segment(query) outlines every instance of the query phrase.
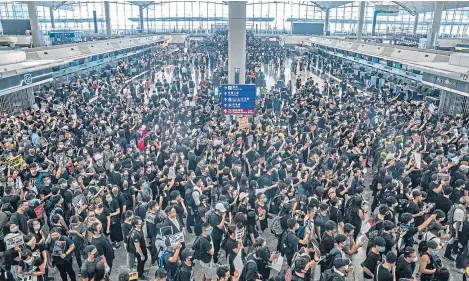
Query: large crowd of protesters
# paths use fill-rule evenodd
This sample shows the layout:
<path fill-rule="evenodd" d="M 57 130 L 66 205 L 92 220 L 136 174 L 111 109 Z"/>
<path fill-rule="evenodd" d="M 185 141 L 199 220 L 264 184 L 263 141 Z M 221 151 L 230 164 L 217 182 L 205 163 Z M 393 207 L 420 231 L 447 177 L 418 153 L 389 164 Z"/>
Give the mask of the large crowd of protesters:
<path fill-rule="evenodd" d="M 447 270 L 449 266 L 465 270 L 469 265 L 469 202 L 467 117 L 439 115 L 435 105 L 407 100 L 403 90 L 394 95 L 388 86 L 381 87 L 381 95 L 368 94 L 349 85 L 347 80 L 326 80 L 323 85 L 300 75 L 312 69 L 313 58 L 285 48 L 275 41 L 261 40 L 248 33 L 246 81 L 266 90 L 259 95 L 255 114 L 249 118 L 249 125 L 241 128 L 236 119 L 221 114 L 217 88 L 227 83 L 228 59 L 227 32 L 223 30 L 187 49 L 162 48 L 153 52 L 153 57 L 121 62 L 113 72 L 115 78 L 81 78 L 72 83 L 44 88 L 38 95 L 38 107 L 0 120 L 2 168 L 1 172 L 0 249 L 3 253 L 0 280 L 49 281 L 52 267 L 57 269 L 62 280 L 104 281 L 125 262 L 128 270 L 117 273 L 119 280 L 220 281 L 346 281 L 356 275 L 353 264 L 358 252 L 363 252 L 359 280 L 390 281 L 448 281 L 458 273 Z M 266 87 L 263 65 L 275 68 L 276 79 L 285 82 Z M 134 71 L 150 69 L 147 79 L 130 80 Z M 115 261 L 116 251 L 125 251 L 126 261 Z M 155 276 L 149 276 L 145 266 L 156 267 Z"/>

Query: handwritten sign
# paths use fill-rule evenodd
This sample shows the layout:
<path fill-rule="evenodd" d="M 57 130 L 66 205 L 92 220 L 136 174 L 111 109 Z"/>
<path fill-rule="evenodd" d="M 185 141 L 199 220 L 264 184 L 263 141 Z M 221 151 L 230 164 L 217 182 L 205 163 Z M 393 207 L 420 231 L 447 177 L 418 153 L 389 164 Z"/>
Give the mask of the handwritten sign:
<path fill-rule="evenodd" d="M 249 123 L 248 117 L 239 117 L 238 119 L 239 129 L 243 130 L 248 129 L 250 128 Z"/>
<path fill-rule="evenodd" d="M 9 250 L 15 248 L 16 246 L 20 246 L 24 245 L 23 235 L 19 233 L 12 235 L 6 235 L 9 236 L 4 239 L 7 250 Z"/>
<path fill-rule="evenodd" d="M 238 228 L 237 228 L 235 233 L 236 235 L 236 240 L 242 240 L 244 237 L 245 233 L 245 229 L 244 227 L 240 229 Z"/>
<path fill-rule="evenodd" d="M 23 161 L 23 159 L 21 155 L 19 155 L 8 159 L 8 167 L 11 169 L 16 167 L 20 167 L 22 165 Z"/>

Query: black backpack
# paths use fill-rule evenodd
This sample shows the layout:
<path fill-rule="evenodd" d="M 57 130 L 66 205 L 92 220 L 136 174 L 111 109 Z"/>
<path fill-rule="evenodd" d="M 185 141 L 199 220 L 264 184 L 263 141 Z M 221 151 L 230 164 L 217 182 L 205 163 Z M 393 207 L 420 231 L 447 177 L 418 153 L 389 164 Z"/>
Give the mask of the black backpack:
<path fill-rule="evenodd" d="M 194 253 L 193 258 L 196 260 L 201 260 L 202 258 L 202 252 L 200 250 L 200 239 L 202 239 L 201 235 L 200 237 L 199 235 L 195 240 L 192 246 L 192 250 L 194 250 Z"/>
<path fill-rule="evenodd" d="M 427 242 L 427 234 L 429 233 L 426 233 L 424 237 L 420 243 L 418 245 L 418 252 L 420 255 L 421 257 L 426 251 L 427 253 L 428 248 L 427 244 L 428 242 L 433 240 L 438 237 L 433 237 L 429 240 Z"/>
<path fill-rule="evenodd" d="M 133 228 L 129 233 L 127 237 L 125 237 L 126 245 L 126 249 L 128 252 L 129 253 L 136 253 L 136 249 L 134 244 L 132 240 L 132 235 L 133 235 L 135 230 Z"/>
<path fill-rule="evenodd" d="M 287 230 L 288 231 L 285 231 L 282 237 L 281 243 L 281 247 L 280 252 L 284 255 L 290 255 L 295 252 L 295 249 L 294 249 L 288 245 L 288 237 L 291 232 Z M 293 232 L 292 234 L 294 235 Z"/>
<path fill-rule="evenodd" d="M 341 252 L 334 248 L 330 253 L 326 255 L 325 259 L 322 261 L 321 266 L 325 270 L 332 269 L 335 258 L 337 255 L 341 255 Z"/>
<path fill-rule="evenodd" d="M 324 271 L 321 275 L 319 280 L 322 281 L 331 281 L 333 276 L 333 272 L 334 272 L 332 268 L 330 269 L 328 269 Z"/>

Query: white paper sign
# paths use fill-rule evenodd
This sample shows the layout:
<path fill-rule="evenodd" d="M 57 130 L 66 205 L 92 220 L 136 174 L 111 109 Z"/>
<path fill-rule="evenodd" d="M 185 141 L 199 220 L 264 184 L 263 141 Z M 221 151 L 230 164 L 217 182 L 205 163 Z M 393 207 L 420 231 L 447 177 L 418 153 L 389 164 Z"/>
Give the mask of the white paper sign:
<path fill-rule="evenodd" d="M 17 246 L 25 245 L 24 244 L 23 235 L 18 233 L 16 234 L 11 236 L 4 240 L 7 250 L 13 249 L 14 248 Z"/>
<path fill-rule="evenodd" d="M 243 263 L 241 253 L 242 255 L 242 251 L 239 251 L 233 262 L 234 266 L 238 272 L 242 272 L 244 265 Z"/>
<path fill-rule="evenodd" d="M 281 255 L 277 255 L 277 258 L 273 260 L 271 266 L 270 266 L 272 270 L 274 270 L 279 273 L 281 270 L 283 265 L 284 259 Z"/>
<path fill-rule="evenodd" d="M 421 154 L 419 153 L 414 153 L 415 165 L 418 169 L 421 169 L 421 161 L 422 163 Z"/>

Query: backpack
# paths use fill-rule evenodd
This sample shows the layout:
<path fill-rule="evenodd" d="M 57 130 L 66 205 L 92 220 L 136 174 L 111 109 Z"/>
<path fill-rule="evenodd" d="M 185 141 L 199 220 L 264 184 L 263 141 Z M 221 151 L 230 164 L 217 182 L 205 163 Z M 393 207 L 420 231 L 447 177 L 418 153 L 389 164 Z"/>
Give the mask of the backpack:
<path fill-rule="evenodd" d="M 332 276 L 334 271 L 333 271 L 332 267 L 331 269 L 328 269 L 324 271 L 321 275 L 319 280 L 322 281 L 331 281 L 333 276 Z"/>
<path fill-rule="evenodd" d="M 180 279 L 180 274 L 182 270 L 183 272 L 182 265 L 184 264 L 181 264 L 176 271 L 176 273 L 175 273 L 173 281 L 183 281 L 181 280 Z M 188 280 L 183 280 L 186 281 Z"/>
<path fill-rule="evenodd" d="M 292 264 L 290 268 L 291 268 L 292 272 L 294 272 L 295 268 L 295 263 L 299 258 L 304 257 L 309 257 L 309 255 L 305 253 L 301 254 L 297 251 L 294 255 L 292 259 Z"/>
<path fill-rule="evenodd" d="M 349 223 L 353 224 L 353 204 L 352 204 L 355 197 L 351 197 L 346 203 L 344 209 L 344 221 L 345 223 Z"/>
<path fill-rule="evenodd" d="M 238 279 L 238 281 L 247 281 L 246 276 L 247 266 L 249 262 L 254 262 L 254 265 L 255 263 L 257 267 L 257 265 L 255 261 L 251 260 L 247 260 L 242 270 Z M 177 281 L 179 280 L 174 280 Z"/>
<path fill-rule="evenodd" d="M 295 252 L 295 249 L 292 248 L 288 246 L 288 237 L 291 232 L 289 231 L 285 231 L 282 237 L 281 243 L 281 247 L 280 252 L 284 255 L 289 255 Z M 294 235 L 293 232 L 292 234 Z"/>
<path fill-rule="evenodd" d="M 136 251 L 134 243 L 131 240 L 131 238 L 134 232 L 134 229 L 132 229 L 129 233 L 127 237 L 125 237 L 126 246 L 126 250 L 130 253 L 135 253 Z"/>
<path fill-rule="evenodd" d="M 188 188 L 185 193 L 184 198 L 185 203 L 187 206 L 191 206 L 191 207 L 195 205 L 195 202 L 193 198 L 192 194 L 194 190 L 192 188 Z"/>
<path fill-rule="evenodd" d="M 331 252 L 327 254 L 325 258 L 322 262 L 321 266 L 326 270 L 328 269 L 332 269 L 335 258 L 337 255 L 341 255 L 341 252 L 336 249 L 338 248 L 334 248 Z"/>
<path fill-rule="evenodd" d="M 456 260 L 456 268 L 462 269 L 466 269 L 469 265 L 469 243 L 464 249 L 464 251 L 460 252 L 457 257 Z"/>
<path fill-rule="evenodd" d="M 283 233 L 284 231 L 281 226 L 281 218 L 283 217 L 277 216 L 273 219 L 271 227 L 271 233 L 275 235 L 276 237 L 280 237 Z"/>
<path fill-rule="evenodd" d="M 202 254 L 200 250 L 199 252 L 200 244 L 200 239 L 202 239 L 201 236 L 198 236 L 195 240 L 192 246 L 192 250 L 194 250 L 194 253 L 193 258 L 196 260 L 201 260 L 202 258 Z"/>
<path fill-rule="evenodd" d="M 167 257 L 171 257 L 171 252 L 170 252 L 166 250 L 165 250 L 162 255 L 159 256 L 158 265 L 159 268 L 163 268 L 166 269 L 166 259 Z"/>
<path fill-rule="evenodd" d="M 427 232 L 422 240 L 418 245 L 418 252 L 420 255 L 421 257 L 426 251 L 427 253 L 428 248 L 427 243 L 432 240 L 438 237 L 432 237 L 428 242 L 427 240 L 427 236 L 428 232 Z"/>
<path fill-rule="evenodd" d="M 450 229 L 453 229 L 454 219 L 454 214 L 456 210 L 456 209 L 460 209 L 464 211 L 465 214 L 465 212 L 464 208 L 458 204 L 453 204 L 450 209 L 447 216 L 448 220 L 448 224 L 450 227 Z"/>

